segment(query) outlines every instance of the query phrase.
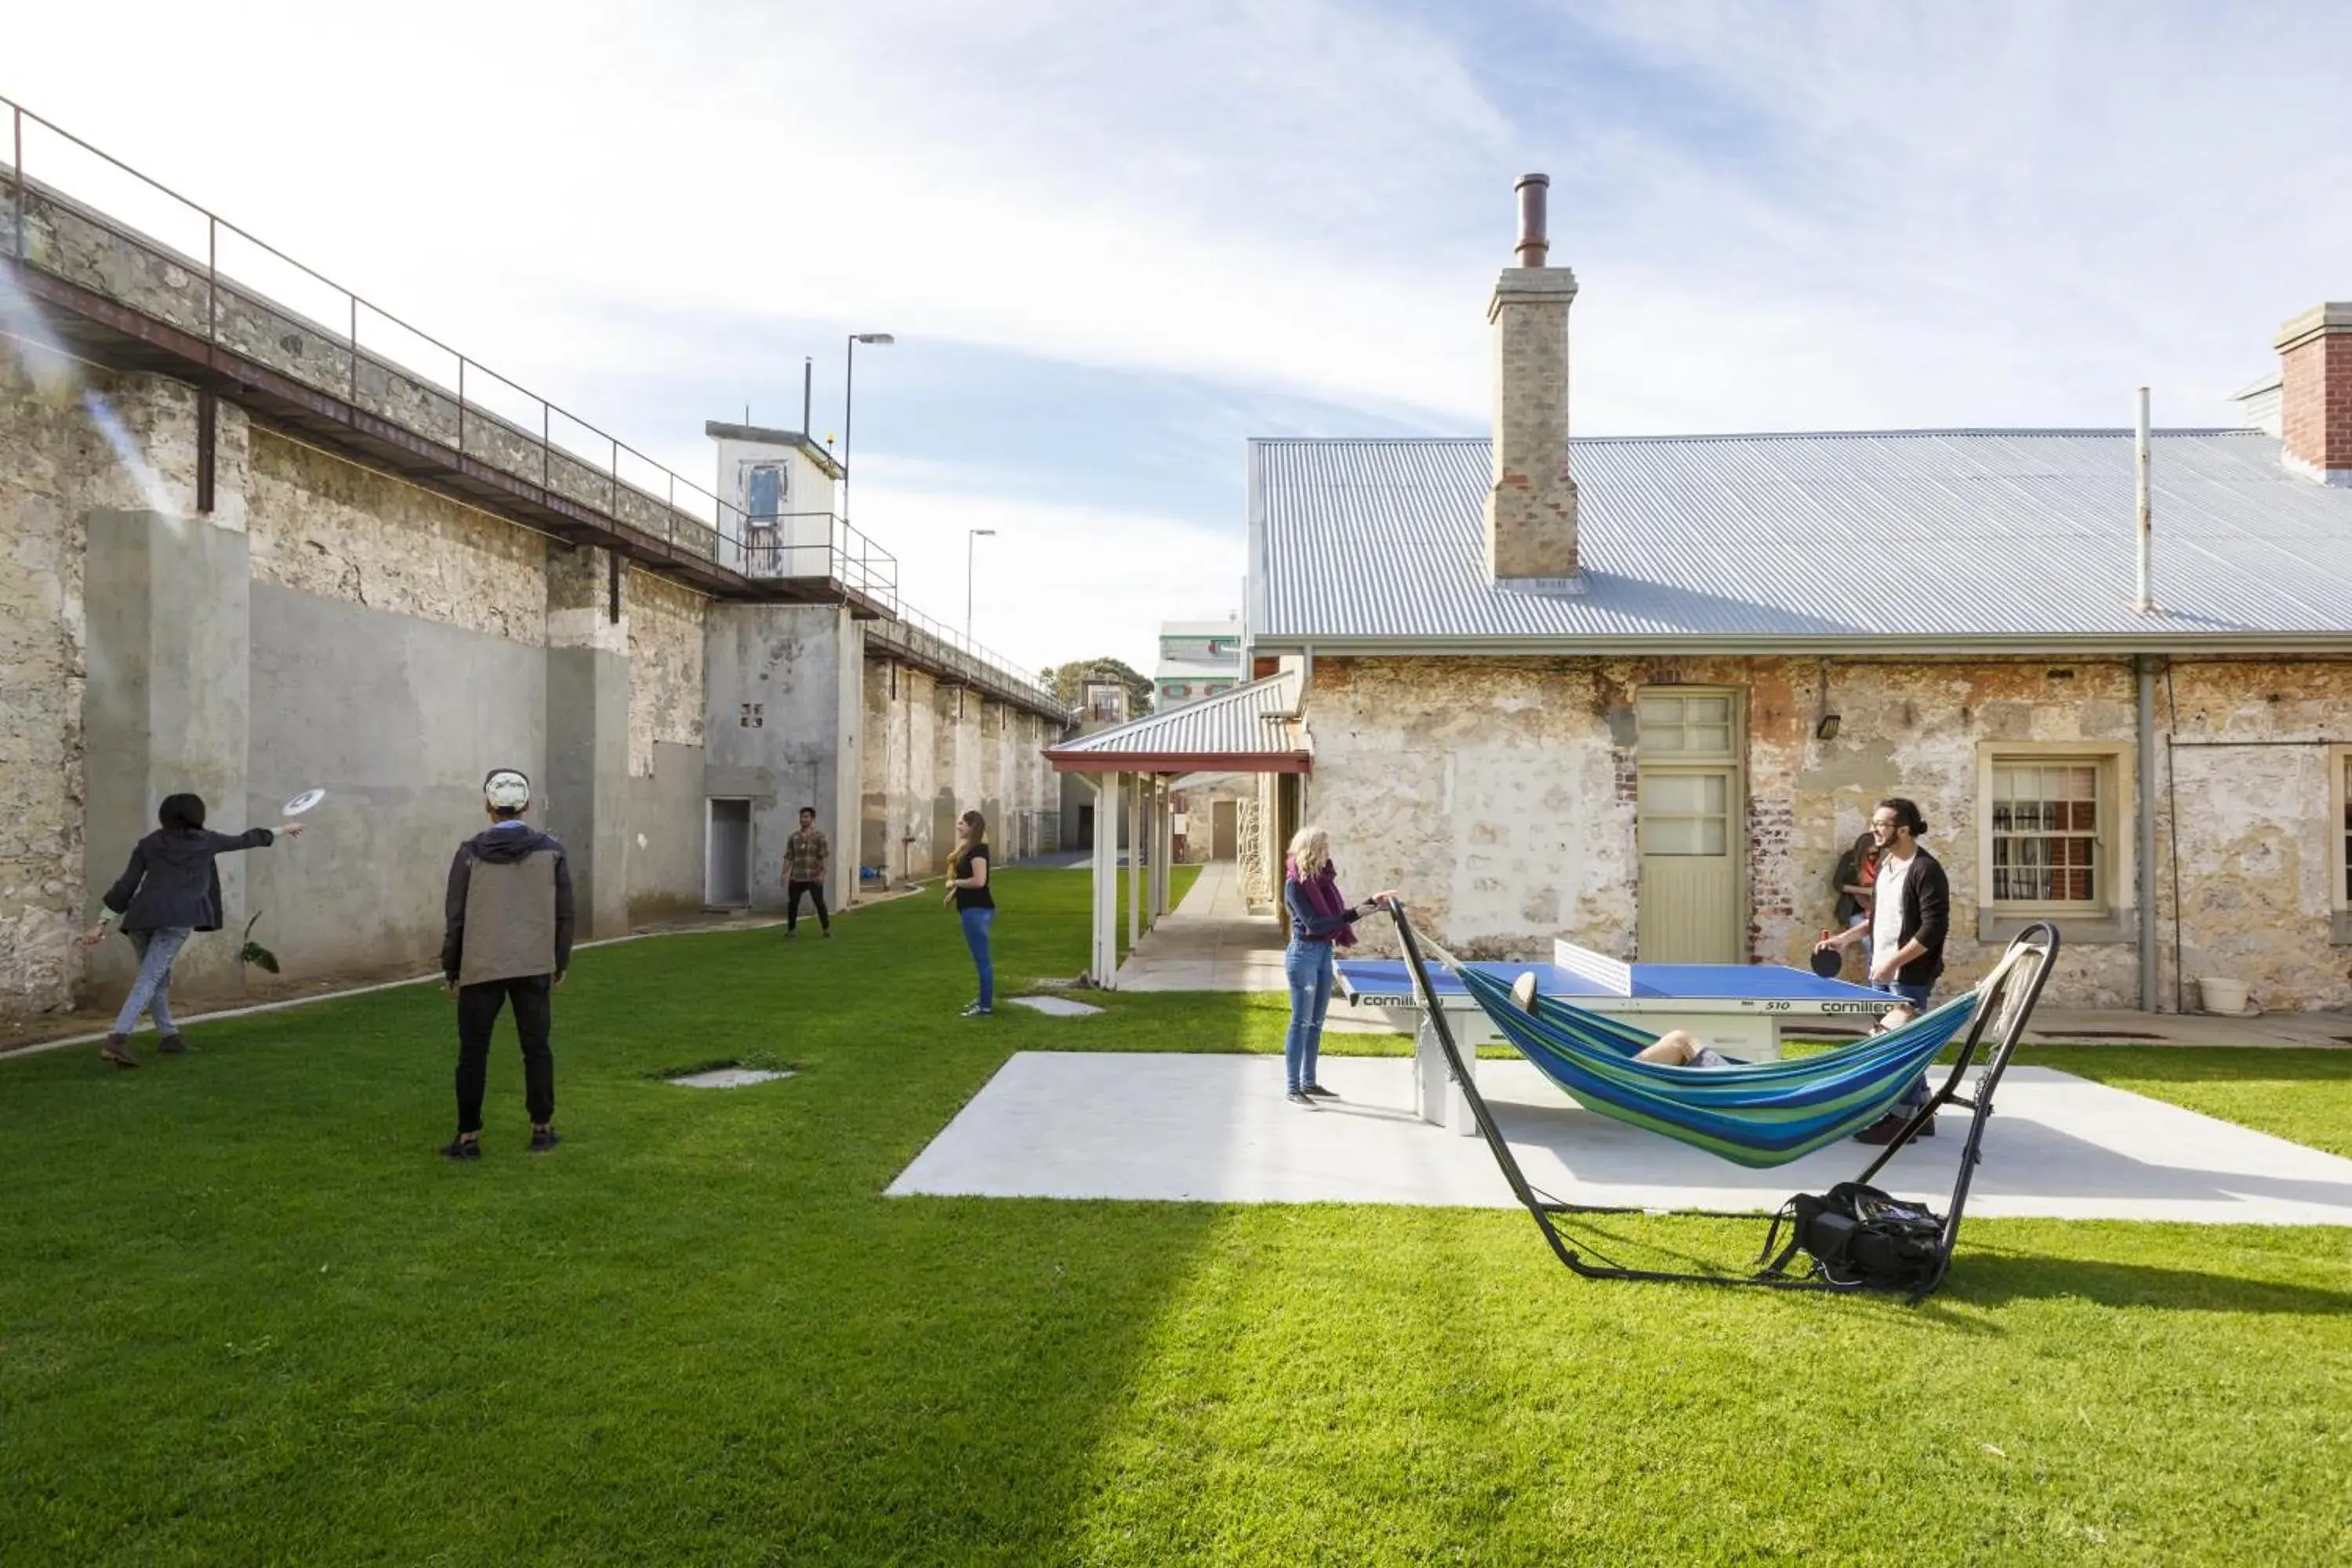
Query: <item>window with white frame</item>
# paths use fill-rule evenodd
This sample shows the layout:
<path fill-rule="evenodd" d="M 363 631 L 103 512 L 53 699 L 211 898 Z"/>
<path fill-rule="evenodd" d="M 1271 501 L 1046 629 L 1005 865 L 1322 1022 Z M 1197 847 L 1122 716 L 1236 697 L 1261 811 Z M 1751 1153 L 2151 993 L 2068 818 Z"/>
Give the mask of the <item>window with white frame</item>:
<path fill-rule="evenodd" d="M 2110 801 L 2115 797 L 2113 761 L 2099 757 L 2036 756 L 1994 757 L 1990 769 L 1988 889 L 1994 906 L 2081 909 L 2105 908 L 2111 902 Z"/>
<path fill-rule="evenodd" d="M 2334 879 L 2336 906 L 2342 910 L 2352 910 L 2352 746 L 2345 746 L 2336 752 L 2334 823 L 2332 833 L 2337 856 Z"/>

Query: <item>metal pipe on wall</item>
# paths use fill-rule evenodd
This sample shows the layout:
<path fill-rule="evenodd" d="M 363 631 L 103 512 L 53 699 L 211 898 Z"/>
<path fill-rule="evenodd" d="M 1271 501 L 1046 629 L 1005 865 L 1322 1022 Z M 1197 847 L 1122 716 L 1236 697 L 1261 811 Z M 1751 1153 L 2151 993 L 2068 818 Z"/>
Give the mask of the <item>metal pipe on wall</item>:
<path fill-rule="evenodd" d="M 2144 386 L 2137 389 L 2136 440 L 2137 596 L 2136 608 L 2143 614 L 2155 610 L 2152 588 L 2152 550 L 2151 448 L 2149 389 Z"/>
<path fill-rule="evenodd" d="M 2137 810 L 2138 853 L 2137 885 L 2138 913 L 2139 1008 L 2146 1012 L 2158 1012 L 2158 930 L 2157 897 L 2155 784 L 2157 749 L 2154 715 L 2157 657 L 2144 654 L 2136 657 L 2137 771 Z"/>

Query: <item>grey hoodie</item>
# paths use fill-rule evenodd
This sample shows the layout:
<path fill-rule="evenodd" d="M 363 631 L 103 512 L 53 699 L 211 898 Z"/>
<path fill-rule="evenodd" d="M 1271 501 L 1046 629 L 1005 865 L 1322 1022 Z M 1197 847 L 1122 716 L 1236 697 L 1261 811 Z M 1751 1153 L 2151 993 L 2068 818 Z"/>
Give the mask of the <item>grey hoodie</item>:
<path fill-rule="evenodd" d="M 497 980 L 560 973 L 568 969 L 574 928 L 573 893 L 564 850 L 559 839 L 518 822 L 489 827 L 460 846 L 452 862 L 446 892 L 442 963 L 446 978 L 465 986 Z"/>
<path fill-rule="evenodd" d="M 121 929 L 127 932 L 184 928 L 207 932 L 223 929 L 223 897 L 215 859 L 218 854 L 272 845 L 275 834 L 259 827 L 234 837 L 202 828 L 192 830 L 158 830 L 142 838 L 134 847 L 124 873 L 101 899 L 105 909 L 121 913 Z"/>

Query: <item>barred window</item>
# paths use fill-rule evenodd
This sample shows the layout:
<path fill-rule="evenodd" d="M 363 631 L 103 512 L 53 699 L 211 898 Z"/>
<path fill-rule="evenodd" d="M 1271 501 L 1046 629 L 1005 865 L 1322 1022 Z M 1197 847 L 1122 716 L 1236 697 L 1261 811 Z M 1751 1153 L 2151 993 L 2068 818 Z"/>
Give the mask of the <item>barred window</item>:
<path fill-rule="evenodd" d="M 2038 758 L 1995 760 L 1991 771 L 1991 894 L 1995 903 L 2103 905 L 2107 898 L 2107 857 L 2102 837 L 2105 762 Z"/>

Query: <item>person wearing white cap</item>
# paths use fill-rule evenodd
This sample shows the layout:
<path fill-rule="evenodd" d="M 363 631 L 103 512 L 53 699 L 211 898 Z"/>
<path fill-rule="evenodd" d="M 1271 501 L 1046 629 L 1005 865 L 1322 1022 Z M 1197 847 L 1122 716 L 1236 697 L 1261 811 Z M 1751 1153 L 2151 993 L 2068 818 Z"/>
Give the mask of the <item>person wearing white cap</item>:
<path fill-rule="evenodd" d="M 492 826 L 459 846 L 448 879 L 442 959 L 446 989 L 458 1000 L 457 1133 L 442 1152 L 451 1160 L 478 1160 L 489 1046 L 498 1016 L 511 999 L 524 1062 L 531 1152 L 546 1152 L 562 1141 L 551 1127 L 554 1100 L 551 993 L 567 972 L 574 930 L 573 893 L 563 845 L 521 820 L 531 801 L 531 783 L 520 770 L 497 769 L 483 781 L 484 804 Z"/>

